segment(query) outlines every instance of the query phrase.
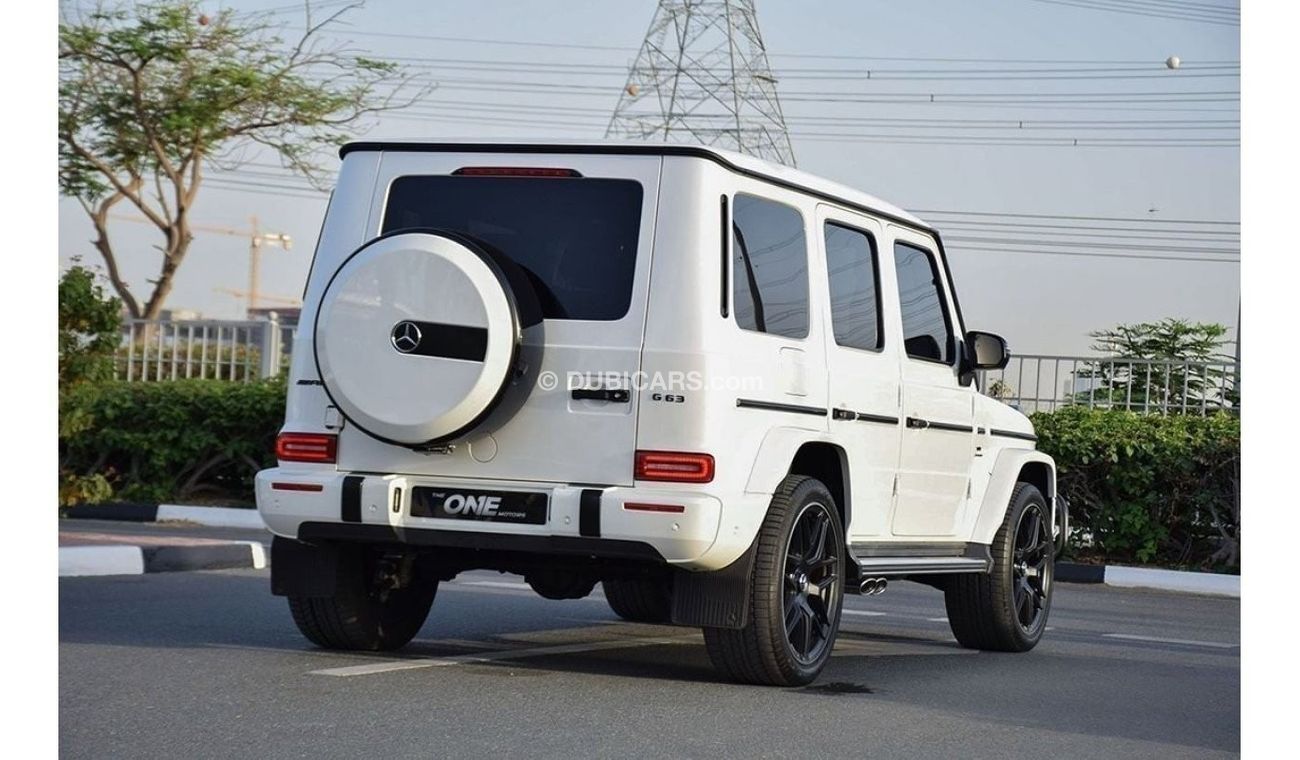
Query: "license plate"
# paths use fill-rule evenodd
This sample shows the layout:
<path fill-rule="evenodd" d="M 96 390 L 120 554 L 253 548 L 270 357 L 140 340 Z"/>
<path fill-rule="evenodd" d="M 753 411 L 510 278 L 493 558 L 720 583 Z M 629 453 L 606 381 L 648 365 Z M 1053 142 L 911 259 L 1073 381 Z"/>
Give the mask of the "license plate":
<path fill-rule="evenodd" d="M 545 524 L 548 516 L 549 499 L 547 493 L 531 492 L 503 492 L 447 488 L 417 487 L 413 489 L 410 514 L 415 517 L 423 517 L 531 524 Z"/>

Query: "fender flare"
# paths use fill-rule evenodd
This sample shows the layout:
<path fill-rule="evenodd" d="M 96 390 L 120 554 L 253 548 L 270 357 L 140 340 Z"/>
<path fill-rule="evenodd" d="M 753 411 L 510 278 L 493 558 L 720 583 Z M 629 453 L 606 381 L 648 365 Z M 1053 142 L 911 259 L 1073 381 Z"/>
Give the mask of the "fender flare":
<path fill-rule="evenodd" d="M 786 475 L 793 460 L 800 447 L 808 443 L 826 443 L 842 450 L 843 446 L 826 432 L 807 428 L 789 427 L 776 427 L 769 430 L 761 443 L 745 488 L 745 493 L 772 495 L 775 491 L 777 486 Z"/>
<path fill-rule="evenodd" d="M 1056 486 L 1056 471 L 1053 459 L 1045 453 L 1031 449 L 1004 449 L 999 452 L 989 479 L 970 540 L 974 543 L 988 545 L 992 543 L 1008 509 L 1011 496 L 1025 466 L 1031 464 L 1045 465 L 1047 470 L 1047 491 L 1043 494 L 1055 521 L 1057 512 L 1055 508 Z"/>
<path fill-rule="evenodd" d="M 850 482 L 852 475 L 851 464 L 842 443 L 825 431 L 798 427 L 777 427 L 769 430 L 760 445 L 744 491 L 748 496 L 761 494 L 770 498 L 789 471 L 800 448 L 809 443 L 827 444 L 839 451 L 843 482 L 839 484 L 825 484 L 834 492 L 840 487 L 843 493 L 843 502 L 837 505 L 843 517 L 846 532 L 851 521 L 853 508 Z M 756 535 L 766 514 L 765 509 L 752 517 L 752 534 Z"/>

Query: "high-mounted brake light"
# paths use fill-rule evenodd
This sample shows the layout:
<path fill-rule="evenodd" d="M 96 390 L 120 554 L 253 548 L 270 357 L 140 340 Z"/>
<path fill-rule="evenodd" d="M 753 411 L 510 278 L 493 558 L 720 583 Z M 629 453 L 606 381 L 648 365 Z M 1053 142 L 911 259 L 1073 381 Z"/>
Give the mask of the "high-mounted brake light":
<path fill-rule="evenodd" d="M 275 451 L 278 460 L 292 462 L 325 463 L 335 463 L 337 456 L 337 436 L 332 434 L 302 433 L 282 433 L 276 438 Z"/>
<path fill-rule="evenodd" d="M 452 172 L 453 176 L 492 176 L 581 178 L 581 174 L 575 170 L 563 168 L 527 167 L 488 167 L 462 167 Z"/>
<path fill-rule="evenodd" d="M 715 465 L 714 459 L 710 454 L 654 451 L 637 451 L 635 455 L 634 477 L 638 480 L 695 483 L 707 483 L 713 481 Z"/>

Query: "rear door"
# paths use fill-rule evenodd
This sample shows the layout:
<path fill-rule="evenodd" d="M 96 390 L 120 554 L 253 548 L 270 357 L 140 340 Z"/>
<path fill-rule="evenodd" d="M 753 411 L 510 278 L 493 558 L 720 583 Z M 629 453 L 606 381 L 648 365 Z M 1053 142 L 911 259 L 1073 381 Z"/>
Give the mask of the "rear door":
<path fill-rule="evenodd" d="M 848 538 L 888 535 L 900 436 L 899 348 L 897 340 L 886 340 L 880 255 L 881 225 L 875 220 L 822 204 L 818 214 L 818 232 L 825 252 L 828 319 L 830 327 L 826 342 L 831 432 L 846 447 L 850 480 Z"/>
<path fill-rule="evenodd" d="M 382 154 L 369 222 L 370 236 L 420 228 L 447 229 L 469 235 L 497 248 L 525 269 L 542 303 L 545 340 L 538 379 L 522 409 L 491 434 L 476 435 L 447 453 L 420 453 L 374 441 L 358 430 L 345 428 L 339 447 L 340 466 L 345 469 L 486 479 L 517 479 L 568 483 L 631 484 L 637 412 L 637 393 L 618 393 L 639 370 L 646 311 L 646 296 L 662 159 L 656 156 L 599 156 L 557 153 L 537 154 L 405 152 L 389 151 Z M 582 393 L 594 389 L 616 391 L 608 394 Z"/>
<path fill-rule="evenodd" d="M 959 323 L 952 307 L 951 293 L 933 241 L 927 236 L 891 225 L 891 253 L 900 315 L 901 369 L 904 426 L 899 461 L 898 493 L 892 522 L 893 534 L 902 536 L 955 537 L 965 508 L 974 445 L 972 388 L 958 382 Z"/>

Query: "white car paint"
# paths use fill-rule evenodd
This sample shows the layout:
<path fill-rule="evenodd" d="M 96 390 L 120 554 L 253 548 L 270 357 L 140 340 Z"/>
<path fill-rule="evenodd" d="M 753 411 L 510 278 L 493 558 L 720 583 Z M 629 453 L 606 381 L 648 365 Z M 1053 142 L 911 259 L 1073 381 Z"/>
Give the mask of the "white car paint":
<path fill-rule="evenodd" d="M 895 239 L 943 255 L 937 236 L 924 222 L 881 200 L 802 172 L 713 148 L 655 153 L 656 146 L 562 145 L 525 149 L 479 145 L 428 150 L 389 144 L 352 148 L 344 158 L 306 290 L 301 324 L 313 325 L 331 277 L 357 249 L 380 234 L 389 184 L 399 176 L 448 173 L 465 166 L 568 168 L 587 176 L 637 180 L 644 190 L 631 308 L 624 318 L 610 321 L 546 320 L 541 370 L 559 377 L 558 390 L 533 392 L 515 415 L 490 432 L 476 431 L 442 452 L 418 451 L 378 440 L 339 418 L 317 375 L 313 330 L 300 329 L 295 342 L 284 431 L 339 433 L 339 462 L 329 465 L 284 462 L 257 475 L 257 505 L 273 533 L 295 538 L 302 522 L 339 522 L 343 478 L 365 472 L 361 520 L 365 523 L 495 534 L 579 537 L 580 491 L 599 487 L 601 537 L 646 543 L 673 565 L 690 570 L 719 570 L 741 556 L 754 540 L 772 494 L 802 445 L 815 442 L 835 448 L 846 466 L 846 535 L 850 544 L 870 543 L 887 556 L 890 545 L 989 544 L 1023 466 L 1036 461 L 1051 469 L 1051 458 L 1033 451 L 1032 426 L 1024 416 L 958 381 L 957 367 L 909 359 L 904 355 L 892 251 Z M 803 219 L 808 255 L 809 333 L 799 340 L 745 330 L 721 313 L 723 233 L 721 199 L 741 192 L 795 207 Z M 833 341 L 821 225 L 830 219 L 871 233 L 877 244 L 885 347 L 877 353 L 842 348 Z M 547 492 L 552 502 L 546 525 L 523 525 L 411 516 L 405 508 L 393 512 L 394 492 L 420 485 Z M 753 386 L 668 390 L 682 401 L 665 400 L 662 387 L 632 387 L 628 404 L 572 399 L 564 382 L 570 372 L 596 372 L 634 380 L 669 377 L 753 381 Z M 709 483 L 652 483 L 633 479 L 633 454 L 638 450 L 711 453 L 717 472 Z M 348 336 L 373 343 L 354 356 L 379 373 L 389 366 L 387 338 Z M 957 340 L 965 333 L 945 265 L 941 284 Z M 680 515 L 628 511 L 625 502 L 664 502 L 686 507 Z M 835 418 L 835 409 L 899 420 L 893 425 Z M 811 414 L 737 405 L 740 400 L 799 406 Z M 275 490 L 271 483 L 317 483 L 320 492 Z M 958 426 L 958 431 L 907 426 L 907 417 Z M 389 422 L 400 425 L 400 409 L 391 409 Z M 1054 475 L 1044 496 L 1054 500 Z"/>

